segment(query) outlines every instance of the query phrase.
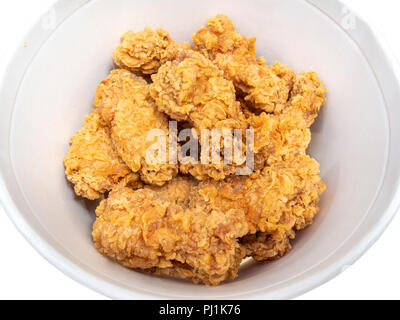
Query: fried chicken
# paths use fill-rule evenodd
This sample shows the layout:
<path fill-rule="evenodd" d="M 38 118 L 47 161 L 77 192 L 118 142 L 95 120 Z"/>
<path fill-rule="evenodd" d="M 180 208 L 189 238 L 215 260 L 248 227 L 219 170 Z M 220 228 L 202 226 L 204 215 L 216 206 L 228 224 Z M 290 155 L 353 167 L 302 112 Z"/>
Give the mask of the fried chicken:
<path fill-rule="evenodd" d="M 326 89 L 313 71 L 309 73 L 301 73 L 295 78 L 293 89 L 286 105 L 280 114 L 271 114 L 263 112 L 257 115 L 245 109 L 245 126 L 254 130 L 254 144 L 251 149 L 254 155 L 254 170 L 257 171 L 263 168 L 268 164 L 287 159 L 292 159 L 300 155 L 305 155 L 311 139 L 311 133 L 310 128 L 325 101 L 325 95 Z M 223 157 L 220 163 L 209 164 L 199 163 L 195 164 L 189 163 L 180 165 L 181 173 L 190 174 L 200 180 L 205 180 L 210 177 L 217 181 L 223 180 L 227 177 L 236 173 L 238 168 L 243 168 L 244 165 L 235 165 L 223 164 Z M 243 145 L 243 152 L 249 151 Z"/>
<path fill-rule="evenodd" d="M 224 164 L 223 159 L 218 163 L 209 164 L 205 164 L 200 162 L 194 162 L 189 159 L 188 162 L 181 162 L 179 168 L 179 169 L 182 174 L 188 174 L 200 181 L 203 181 L 211 178 L 216 181 L 221 181 L 230 176 L 235 174 L 236 170 L 235 166 L 231 165 Z"/>
<path fill-rule="evenodd" d="M 104 122 L 98 110 L 94 109 L 86 119 L 84 125 L 70 140 L 71 146 L 64 160 L 66 177 L 74 186 L 74 190 L 76 194 L 91 200 L 97 199 L 107 191 L 111 190 L 118 181 L 132 172 L 122 161 L 113 147 L 113 143 L 110 137 L 110 131 Z"/>
<path fill-rule="evenodd" d="M 324 104 L 326 100 L 325 93 L 326 95 L 327 90 L 324 86 L 322 81 L 319 80 L 317 73 L 313 72 L 309 72 L 307 73 L 303 72 L 296 77 L 293 88 L 291 94 L 290 105 L 292 110 L 287 111 L 288 113 L 295 109 L 300 110 L 304 115 L 305 120 L 308 127 L 312 125 L 317 117 L 319 112 L 321 108 Z"/>
<path fill-rule="evenodd" d="M 164 112 L 174 119 L 180 121 L 185 121 L 193 126 L 201 148 L 206 148 L 202 140 L 202 129 L 215 130 L 229 130 L 245 128 L 244 117 L 240 107 L 240 103 L 236 100 L 236 93 L 232 82 L 224 78 L 222 73 L 212 62 L 202 55 L 192 50 L 182 51 L 177 59 L 166 63 L 159 69 L 158 73 L 152 76 L 153 83 L 150 87 L 151 95 L 155 100 L 160 111 Z M 222 156 L 219 161 L 212 161 L 212 145 L 210 141 L 208 158 L 209 164 L 201 164 L 190 161 L 181 161 L 180 169 L 183 174 L 190 174 L 200 180 L 210 177 L 216 180 L 221 180 L 235 172 L 236 164 L 226 165 Z M 222 140 L 219 147 L 222 154 L 225 147 Z"/>
<path fill-rule="evenodd" d="M 185 174 L 189 174 L 201 181 L 211 178 L 217 181 L 225 180 L 225 178 L 235 174 L 239 175 L 248 174 L 252 171 L 251 167 L 252 151 L 253 149 L 252 134 L 247 135 L 246 129 L 248 124 L 243 114 L 242 117 L 244 118 L 237 122 L 242 124 L 242 128 L 229 128 L 229 124 L 224 128 L 224 121 L 220 122 L 211 132 L 202 132 L 200 137 L 200 147 L 199 154 L 195 159 L 189 156 L 181 159 L 179 168 L 181 173 Z"/>
<path fill-rule="evenodd" d="M 250 101 L 254 108 L 267 112 L 280 113 L 285 106 L 294 80 L 295 75 L 293 71 L 285 65 L 278 62 L 271 66 L 266 66 L 264 57 L 256 58 L 255 43 L 255 38 L 248 39 L 236 31 L 233 23 L 224 15 L 218 15 L 215 17 L 207 20 L 207 26 L 199 29 L 193 36 L 193 41 L 198 51 L 202 52 L 208 58 L 223 71 L 226 78 L 232 80 L 236 88 L 244 94 L 245 100 Z"/>
<path fill-rule="evenodd" d="M 274 259 L 291 249 L 289 239 L 293 239 L 296 231 L 310 224 L 317 211 L 318 197 L 325 187 L 319 176 L 319 167 L 317 162 L 305 155 L 290 161 L 267 167 L 260 173 L 247 177 L 235 177 L 222 182 L 208 181 L 197 184 L 189 178 L 178 178 L 161 188 L 145 188 L 134 191 L 128 188 L 115 189 L 96 211 L 98 217 L 92 230 L 96 248 L 103 254 L 128 267 L 142 269 L 161 274 L 173 274 L 191 278 L 195 281 L 216 285 L 225 280 L 236 276 L 240 261 L 247 254 L 261 260 Z M 262 244 L 258 235 L 254 240 L 242 237 L 258 233 L 268 233 L 268 241 Z M 269 248 L 268 254 L 264 254 L 260 247 Z"/>
<path fill-rule="evenodd" d="M 167 62 L 159 69 L 158 73 L 152 76 L 153 84 L 150 85 L 150 91 L 157 104 L 159 110 L 164 112 L 177 121 L 185 121 L 193 126 L 201 148 L 207 147 L 202 143 L 202 130 L 229 130 L 245 128 L 244 117 L 240 107 L 240 103 L 236 100 L 236 93 L 232 82 L 224 78 L 222 72 L 209 60 L 199 53 L 192 50 L 185 50 L 180 53 L 179 57 L 175 60 Z M 212 161 L 212 146 L 210 142 L 208 159 L 209 164 L 201 164 L 190 161 L 181 161 L 180 169 L 183 174 L 190 174 L 200 180 L 210 177 L 216 180 L 221 180 L 230 175 L 235 173 L 236 164 L 226 165 L 222 156 L 219 161 Z M 222 153 L 225 147 L 222 140 L 220 147 Z"/>
<path fill-rule="evenodd" d="M 174 60 L 178 56 L 179 52 L 185 48 L 190 48 L 188 44 L 181 45 L 176 43 L 170 36 L 168 32 L 160 28 L 154 30 L 146 27 L 143 31 L 136 33 L 130 30 L 121 37 L 121 45 L 117 47 L 113 54 L 114 60 L 119 67 L 133 72 L 137 72 L 145 74 L 152 74 L 157 72 L 161 65 L 168 61 Z"/>
<path fill-rule="evenodd" d="M 291 242 L 299 231 L 311 224 L 318 211 L 319 197 L 326 187 L 320 176 L 319 163 L 306 154 L 311 138 L 310 128 L 325 101 L 326 88 L 314 72 L 296 74 L 288 67 L 278 62 L 269 67 L 263 57 L 257 58 L 254 38 L 248 39 L 236 31 L 232 22 L 223 14 L 207 20 L 207 25 L 193 35 L 194 48 L 176 43 L 165 30 L 145 28 L 142 32 L 135 33 L 131 31 L 122 36 L 121 43 L 113 55 L 115 62 L 121 69 L 113 70 L 97 89 L 94 109 L 82 128 L 71 140 L 71 147 L 65 159 L 66 176 L 75 186 L 75 194 L 95 200 L 105 193 L 106 198 L 98 205 L 92 234 L 95 247 L 100 253 L 127 267 L 148 273 L 189 279 L 196 283 L 215 285 L 237 276 L 241 262 L 248 256 L 263 263 L 276 260 L 291 250 Z M 188 136 L 200 145 L 196 159 L 187 155 L 184 139 L 178 140 L 177 150 L 170 150 L 172 146 L 169 128 L 169 119 L 179 121 L 176 127 L 189 129 Z M 242 133 L 238 140 L 227 140 L 223 133 Z M 228 150 L 234 150 L 234 146 L 239 149 L 239 157 L 230 159 Z M 218 132 L 223 135 L 209 141 L 206 136 Z M 254 163 L 248 164 L 245 157 L 254 154 Z M 249 144 L 247 132 L 252 131 L 253 139 Z M 173 152 L 180 154 L 177 160 Z"/>
<path fill-rule="evenodd" d="M 235 89 L 231 81 L 226 80 L 221 72 L 212 62 L 202 55 L 192 50 L 187 50 L 182 52 L 176 60 L 166 62 L 152 78 L 153 82 L 150 86 L 150 91 L 152 96 L 156 102 L 159 110 L 166 113 L 172 118 L 178 121 L 188 121 L 196 130 L 216 128 L 217 123 L 226 120 L 232 120 L 229 124 L 226 121 L 225 125 L 235 125 L 240 127 L 240 123 L 234 123 L 233 120 L 239 120 L 240 112 L 240 105 L 236 100 Z"/>
<path fill-rule="evenodd" d="M 99 85 L 96 96 L 95 105 L 97 105 L 105 120 L 108 121 L 111 129 L 111 135 L 118 153 L 127 166 L 134 172 L 139 172 L 142 180 L 147 183 L 152 184 L 161 185 L 170 180 L 177 174 L 178 170 L 177 164 L 172 164 L 168 162 L 168 129 L 169 123 L 166 115 L 158 111 L 154 102 L 150 95 L 148 84 L 141 78 L 125 70 L 120 69 L 112 71 L 110 75 Z M 150 157 L 149 152 L 149 147 L 157 142 L 156 136 L 149 140 L 151 132 L 151 130 L 159 130 L 158 135 L 158 139 L 165 139 L 159 141 L 161 148 L 164 141 L 165 152 L 165 158 Z"/>
<path fill-rule="evenodd" d="M 269 261 L 277 259 L 287 253 L 291 248 L 290 240 L 295 238 L 296 232 L 311 224 L 318 211 L 318 205 L 319 197 L 326 188 L 319 175 L 319 164 L 313 159 L 303 154 L 293 159 L 274 164 L 248 177 L 241 177 L 235 176 L 222 182 L 209 181 L 203 182 L 193 189 L 189 206 L 209 210 L 225 212 L 234 209 L 243 211 L 246 217 L 249 230 L 248 234 L 239 241 L 246 251 L 246 256 L 251 256 L 258 261 Z"/>
<path fill-rule="evenodd" d="M 143 86 L 142 90 L 138 91 L 131 99 L 121 100 L 116 108 L 114 118 L 111 125 L 111 134 L 117 150 L 123 160 L 133 172 L 140 172 L 141 179 L 145 182 L 150 184 L 161 185 L 170 180 L 177 174 L 178 168 L 176 164 L 169 163 L 168 142 L 168 119 L 165 115 L 158 112 L 148 94 L 148 88 Z M 165 148 L 165 154 L 157 158 L 157 154 L 153 157 L 148 152 L 152 144 Z M 159 136 L 155 136 L 148 141 L 149 136 L 151 130 L 159 130 Z"/>
<path fill-rule="evenodd" d="M 111 70 L 109 75 L 101 82 L 97 88 L 94 104 L 100 111 L 104 120 L 108 124 L 110 124 L 114 117 L 115 109 L 123 98 L 127 97 L 131 97 L 139 90 L 147 85 L 147 82 L 142 78 L 126 70 L 121 69 Z"/>
<path fill-rule="evenodd" d="M 326 187 L 319 176 L 319 166 L 318 162 L 306 155 L 300 155 L 292 159 L 277 162 L 249 176 L 240 177 L 236 176 L 229 178 L 224 181 L 216 183 L 210 180 L 200 183 L 201 189 L 197 191 L 197 204 L 201 198 L 201 202 L 224 211 L 232 208 L 241 209 L 245 211 L 250 233 L 261 232 L 273 233 L 282 231 L 282 225 L 288 230 L 294 227 L 299 231 L 309 224 L 317 211 L 318 197 Z"/>
<path fill-rule="evenodd" d="M 236 270 L 244 255 L 245 250 L 241 249 L 237 239 L 248 233 L 247 224 L 243 212 L 233 209 L 225 212 L 188 208 L 186 204 L 192 185 L 190 180 L 184 178 L 174 180 L 169 187 L 165 187 L 158 191 L 150 188 L 141 189 L 134 191 L 128 188 L 117 189 L 111 192 L 107 200 L 104 200 L 96 210 L 97 219 L 93 227 L 93 236 L 96 248 L 103 254 L 130 268 L 137 268 L 159 273 L 176 274 L 209 284 L 215 285 L 228 278 L 236 276 Z"/>
<path fill-rule="evenodd" d="M 305 155 L 311 140 L 311 134 L 310 127 L 318 115 L 321 107 L 325 102 L 325 95 L 326 89 L 322 83 L 314 72 L 302 73 L 297 76 L 287 105 L 280 114 L 270 114 L 263 112 L 257 115 L 247 111 L 246 115 L 249 125 L 254 131 L 254 136 L 255 168 L 261 168 L 268 164 L 294 158 L 300 155 Z"/>

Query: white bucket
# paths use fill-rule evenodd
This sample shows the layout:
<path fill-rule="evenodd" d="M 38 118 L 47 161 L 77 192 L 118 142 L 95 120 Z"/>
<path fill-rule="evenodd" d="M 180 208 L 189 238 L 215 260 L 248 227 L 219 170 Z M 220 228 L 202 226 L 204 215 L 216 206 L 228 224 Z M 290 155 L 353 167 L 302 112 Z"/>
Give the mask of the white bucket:
<path fill-rule="evenodd" d="M 170 0 L 135 1 L 131 0 L 61 0 L 32 30 L 27 37 L 27 45 L 18 49 L 9 65 L 0 87 L 0 197 L 5 210 L 28 241 L 48 260 L 72 278 L 108 296 L 116 298 L 195 298 L 199 299 L 260 298 L 291 298 L 319 285 L 336 275 L 361 256 L 380 235 L 393 217 L 399 205 L 400 147 L 400 94 L 395 64 L 383 48 L 382 44 L 371 29 L 336 0 L 313 1 L 297 0 L 204 0 L 200 1 Z M 312 226 L 298 234 L 291 252 L 280 260 L 267 265 L 245 263 L 237 279 L 215 288 L 196 285 L 188 282 L 145 275 L 122 267 L 101 256 L 92 246 L 91 225 L 94 219 L 93 206 L 75 197 L 64 176 L 63 158 L 68 149 L 68 140 L 82 125 L 84 117 L 90 112 L 96 87 L 112 67 L 112 51 L 119 42 L 120 35 L 129 29 L 140 30 L 146 26 L 166 28 L 177 42 L 189 41 L 192 34 L 210 17 L 218 13 L 227 14 L 235 23 L 239 31 L 249 37 L 257 36 L 257 53 L 266 57 L 269 63 L 279 60 L 298 71 L 317 70 L 329 90 L 328 101 L 313 128 L 312 146 L 309 151 L 321 164 L 322 176 L 328 187 L 321 199 L 321 209 Z"/>

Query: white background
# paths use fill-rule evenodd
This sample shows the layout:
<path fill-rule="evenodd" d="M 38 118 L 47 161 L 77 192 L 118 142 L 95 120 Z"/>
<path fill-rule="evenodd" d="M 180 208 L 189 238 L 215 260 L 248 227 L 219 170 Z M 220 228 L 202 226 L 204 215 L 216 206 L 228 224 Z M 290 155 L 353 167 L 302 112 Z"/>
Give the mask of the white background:
<path fill-rule="evenodd" d="M 107 299 L 101 295 L 73 281 L 59 271 L 39 255 L 23 238 L 17 231 L 0 207 L 0 250 L 1 254 L 0 271 L 0 299 Z M 318 288 L 300 297 L 299 299 L 400 299 L 400 252 L 399 248 L 400 222 L 400 216 L 398 215 L 381 238 L 361 259 L 339 276 Z M 23 36 L 32 24 L 40 17 L 55 0 L 0 0 L 0 66 L 2 62 L 1 55 L 12 47 L 23 45 Z M 400 60 L 400 21 L 398 14 L 400 7 L 400 0 L 343 0 L 355 11 L 376 26 L 388 43 L 397 59 Z"/>

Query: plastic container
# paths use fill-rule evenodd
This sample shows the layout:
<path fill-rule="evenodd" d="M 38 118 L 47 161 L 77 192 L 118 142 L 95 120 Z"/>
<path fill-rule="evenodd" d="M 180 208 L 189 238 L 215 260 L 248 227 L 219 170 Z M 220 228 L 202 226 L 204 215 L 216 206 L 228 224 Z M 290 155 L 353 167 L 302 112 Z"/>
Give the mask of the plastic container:
<path fill-rule="evenodd" d="M 205 0 L 201 1 L 169 0 L 135 1 L 131 0 L 60 0 L 26 37 L 27 44 L 16 51 L 2 80 L 0 91 L 0 193 L 2 205 L 21 233 L 48 260 L 72 278 L 108 296 L 115 298 L 180 298 L 189 299 L 268 298 L 273 299 L 294 297 L 323 283 L 338 274 L 362 255 L 381 234 L 393 217 L 399 205 L 400 147 L 400 107 L 400 91 L 394 63 L 375 34 L 366 23 L 354 15 L 338 1 L 270 0 Z M 225 13 L 235 22 L 238 30 L 247 36 L 257 36 L 257 51 L 271 63 L 278 59 L 298 71 L 316 70 L 329 88 L 328 101 L 313 128 L 313 138 L 310 152 L 321 164 L 322 176 L 329 187 L 321 199 L 321 209 L 312 226 L 298 234 L 291 252 L 279 261 L 266 265 L 245 263 L 237 279 L 215 288 L 195 285 L 189 282 L 149 276 L 126 269 L 101 256 L 92 246 L 91 225 L 94 218 L 92 205 L 75 197 L 64 176 L 63 158 L 68 149 L 68 138 L 82 126 L 84 116 L 90 112 L 96 86 L 108 73 L 112 65 L 111 53 L 119 41 L 120 35 L 129 29 L 140 30 L 146 26 L 163 27 L 178 41 L 189 41 L 192 34 L 210 17 L 218 13 Z"/>

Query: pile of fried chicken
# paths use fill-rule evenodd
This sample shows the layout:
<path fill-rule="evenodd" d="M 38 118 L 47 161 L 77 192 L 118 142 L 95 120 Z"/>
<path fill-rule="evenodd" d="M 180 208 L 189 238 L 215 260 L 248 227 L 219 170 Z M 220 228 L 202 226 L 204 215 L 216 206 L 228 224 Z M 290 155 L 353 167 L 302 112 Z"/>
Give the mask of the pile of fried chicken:
<path fill-rule="evenodd" d="M 269 66 L 263 57 L 256 58 L 255 38 L 247 38 L 236 31 L 233 23 L 224 14 L 212 18 L 193 35 L 193 45 L 176 43 L 165 30 L 147 28 L 137 33 L 130 31 L 123 35 L 120 46 L 114 51 L 113 57 L 117 67 L 98 87 L 93 109 L 80 130 L 71 138 L 69 151 L 64 161 L 67 179 L 72 183 L 76 194 L 91 200 L 102 199 L 96 210 L 96 218 L 92 233 L 96 249 L 102 254 L 127 267 L 162 275 L 175 276 L 210 285 L 217 285 L 226 280 L 236 278 L 242 260 L 249 257 L 261 262 L 267 262 L 280 258 L 289 251 L 296 232 L 311 224 L 318 211 L 318 199 L 326 187 L 319 175 L 319 163 L 305 153 L 311 139 L 310 128 L 325 101 L 325 88 L 314 72 L 296 74 L 287 66 L 278 62 Z M 184 161 L 176 163 L 153 164 L 146 160 L 146 151 L 151 143 L 145 139 L 150 129 L 160 129 L 168 135 L 168 123 L 172 119 L 200 134 L 202 129 L 254 129 L 254 171 L 247 175 L 235 175 L 236 168 L 244 164 L 219 162 L 206 164 Z"/>

